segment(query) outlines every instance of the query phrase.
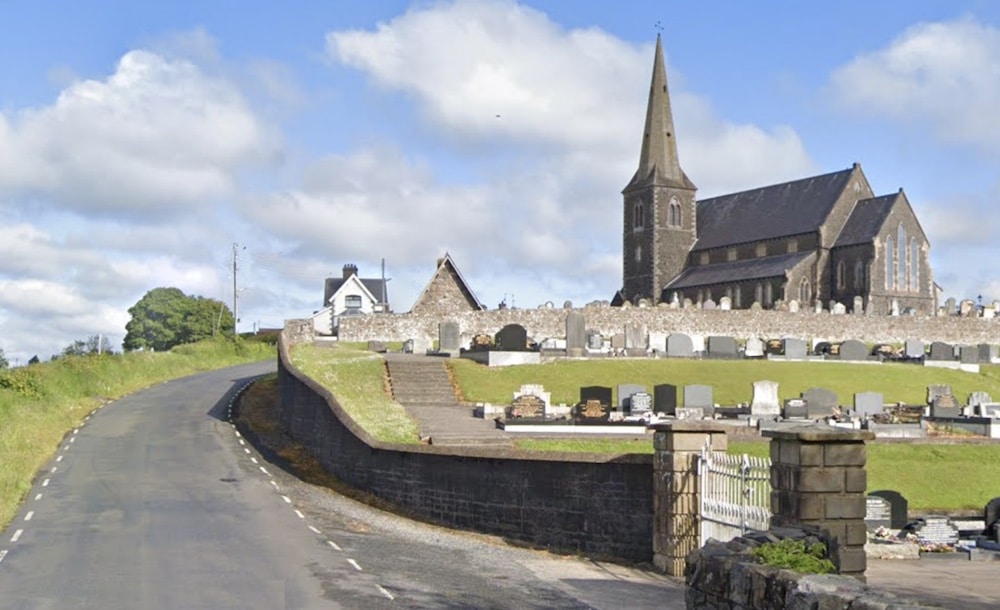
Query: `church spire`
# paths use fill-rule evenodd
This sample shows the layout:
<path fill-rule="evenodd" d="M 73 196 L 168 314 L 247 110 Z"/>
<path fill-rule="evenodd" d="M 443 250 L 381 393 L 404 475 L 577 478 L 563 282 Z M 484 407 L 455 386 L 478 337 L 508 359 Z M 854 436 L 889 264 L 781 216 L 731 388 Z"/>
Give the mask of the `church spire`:
<path fill-rule="evenodd" d="M 658 33 L 645 124 L 639 166 L 630 186 L 636 186 L 649 183 L 687 188 L 695 188 L 680 167 L 665 68 L 661 38 Z"/>

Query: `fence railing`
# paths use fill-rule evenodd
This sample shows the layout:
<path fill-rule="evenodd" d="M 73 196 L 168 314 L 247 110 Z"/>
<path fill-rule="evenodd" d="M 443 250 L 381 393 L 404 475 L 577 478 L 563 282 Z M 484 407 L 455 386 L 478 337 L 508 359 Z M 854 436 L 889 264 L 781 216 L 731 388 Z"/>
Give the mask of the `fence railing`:
<path fill-rule="evenodd" d="M 709 538 L 721 541 L 728 541 L 751 530 L 768 530 L 771 518 L 770 503 L 770 459 L 745 455 L 731 455 L 724 452 L 713 452 L 707 446 L 700 455 L 698 471 L 700 490 L 700 544 L 704 545 Z"/>

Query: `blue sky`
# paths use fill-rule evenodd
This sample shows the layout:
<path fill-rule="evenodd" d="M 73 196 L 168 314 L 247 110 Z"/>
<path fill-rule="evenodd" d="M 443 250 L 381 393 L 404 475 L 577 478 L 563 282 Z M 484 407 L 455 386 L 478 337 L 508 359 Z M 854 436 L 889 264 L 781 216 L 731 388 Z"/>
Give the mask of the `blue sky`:
<path fill-rule="evenodd" d="M 1000 116 L 1000 5 L 987 1 L 704 2 L 579 3 L 566 1 L 380 2 L 36 2 L 0 0 L 0 277 L 0 346 L 14 363 L 49 356 L 78 339 L 101 333 L 119 346 L 130 307 L 151 288 L 169 286 L 232 303 L 231 251 L 239 243 L 240 330 L 274 326 L 320 309 L 324 278 L 355 262 L 365 277 L 376 277 L 385 258 L 393 309 L 406 312 L 428 280 L 438 257 L 448 251 L 483 302 L 492 307 L 504 298 L 520 307 L 609 299 L 620 283 L 620 191 L 636 168 L 655 37 L 662 27 L 682 165 L 704 197 L 842 169 L 858 161 L 879 195 L 904 188 L 929 237 L 935 276 L 946 296 L 1000 298 L 1000 278 L 995 270 Z"/>

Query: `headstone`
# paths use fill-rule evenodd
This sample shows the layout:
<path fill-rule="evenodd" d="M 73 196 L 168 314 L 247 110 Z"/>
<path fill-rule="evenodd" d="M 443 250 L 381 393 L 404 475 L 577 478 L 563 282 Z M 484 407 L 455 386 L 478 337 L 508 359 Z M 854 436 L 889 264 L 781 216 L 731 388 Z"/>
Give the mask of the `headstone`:
<path fill-rule="evenodd" d="M 863 297 L 859 296 L 854 296 L 853 302 L 852 313 L 860 315 L 864 313 L 864 301 Z"/>
<path fill-rule="evenodd" d="M 764 356 L 764 344 L 762 340 L 756 337 L 751 337 L 746 340 L 744 352 L 744 357 L 749 358 L 759 358 Z"/>
<path fill-rule="evenodd" d="M 628 411 L 631 404 L 630 400 L 632 395 L 636 393 L 646 393 L 646 386 L 635 384 L 621 384 L 617 386 L 618 394 L 618 404 L 623 410 Z"/>
<path fill-rule="evenodd" d="M 546 405 L 546 401 L 542 398 L 532 393 L 519 394 L 515 392 L 515 396 L 511 404 L 511 416 L 517 418 L 544 418 L 547 410 Z"/>
<path fill-rule="evenodd" d="M 585 319 L 581 313 L 570 311 L 567 315 L 565 320 L 566 330 L 566 344 L 567 356 L 574 357 L 579 357 L 584 355 L 585 350 L 587 343 Z"/>
<path fill-rule="evenodd" d="M 900 316 L 900 306 L 899 302 L 897 298 L 893 298 L 891 302 L 890 309 L 890 315 L 895 316 Z"/>
<path fill-rule="evenodd" d="M 907 526 L 908 520 L 908 501 L 903 495 L 896 491 L 892 490 L 878 490 L 870 493 L 868 497 L 875 496 L 883 499 L 889 504 L 890 520 L 889 527 L 894 530 L 900 530 Z"/>
<path fill-rule="evenodd" d="M 658 413 L 663 413 L 667 415 L 675 415 L 677 407 L 677 389 L 676 385 L 668 384 L 660 384 L 653 387 L 653 409 Z"/>
<path fill-rule="evenodd" d="M 648 346 L 647 332 L 645 327 L 640 325 L 629 324 L 625 326 L 625 348 L 630 354 L 635 355 L 644 354 Z"/>
<path fill-rule="evenodd" d="M 413 338 L 412 353 L 419 354 L 425 354 L 432 349 L 432 345 L 431 340 L 426 337 Z"/>
<path fill-rule="evenodd" d="M 407 339 L 403 344 L 402 349 L 403 353 L 414 353 L 414 339 Z"/>
<path fill-rule="evenodd" d="M 1000 521 L 1000 497 L 994 497 L 988 502 L 984 508 L 984 520 L 987 531 L 999 521 Z"/>
<path fill-rule="evenodd" d="M 702 303 L 702 310 L 715 310 L 717 307 L 716 303 L 712 299 L 708 299 Z"/>
<path fill-rule="evenodd" d="M 594 351 L 600 351 L 603 349 L 604 339 L 600 332 L 594 331 L 587 331 L 587 349 Z"/>
<path fill-rule="evenodd" d="M 865 523 L 868 531 L 873 532 L 881 528 L 888 530 L 892 528 L 891 511 L 891 506 L 889 502 L 886 498 L 869 494 L 866 498 L 866 508 Z"/>
<path fill-rule="evenodd" d="M 952 395 L 952 390 L 950 385 L 940 384 L 934 384 L 927 386 L 927 404 L 930 405 L 939 397 L 945 395 Z"/>
<path fill-rule="evenodd" d="M 856 340 L 847 340 L 842 343 L 840 347 L 839 354 L 840 359 L 844 361 L 864 361 L 868 359 L 868 347 L 863 343 Z"/>
<path fill-rule="evenodd" d="M 954 361 L 954 348 L 952 345 L 942 342 L 935 341 L 931 344 L 928 359 L 932 361 Z"/>
<path fill-rule="evenodd" d="M 982 318 L 988 320 L 997 318 L 997 310 L 993 305 L 984 307 L 981 313 Z"/>
<path fill-rule="evenodd" d="M 710 336 L 707 341 L 708 345 L 708 356 L 711 358 L 721 358 L 732 359 L 737 357 L 738 353 L 736 341 L 733 337 L 725 336 Z"/>
<path fill-rule="evenodd" d="M 953 316 L 951 315 L 956 315 L 957 311 L 956 301 L 952 296 L 945 301 L 945 307 L 946 315 Z"/>
<path fill-rule="evenodd" d="M 732 309 L 732 299 L 728 296 L 724 296 L 720 298 L 719 309 L 724 311 L 728 311 Z"/>
<path fill-rule="evenodd" d="M 781 410 L 778 395 L 778 390 L 779 384 L 773 381 L 764 380 L 753 382 L 753 396 L 750 409 L 752 415 L 757 416 L 775 416 L 780 415 Z"/>
<path fill-rule="evenodd" d="M 992 358 L 992 346 L 988 344 L 982 343 L 977 345 L 978 355 L 978 362 L 980 363 L 987 364 L 991 362 Z"/>
<path fill-rule="evenodd" d="M 808 413 L 806 405 L 806 401 L 800 398 L 795 398 L 791 399 L 785 399 L 782 412 L 782 417 L 786 419 L 804 419 L 808 417 Z"/>
<path fill-rule="evenodd" d="M 645 392 L 637 392 L 632 394 L 629 400 L 629 414 L 637 414 L 650 413 L 653 409 L 652 396 Z"/>
<path fill-rule="evenodd" d="M 696 355 L 702 353 L 706 351 L 706 340 L 704 335 L 691 334 L 692 348 Z"/>
<path fill-rule="evenodd" d="M 918 340 L 906 340 L 904 347 L 904 353 L 907 358 L 912 359 L 919 359 L 925 357 L 925 346 L 923 342 Z"/>
<path fill-rule="evenodd" d="M 836 393 L 830 390 L 823 388 L 811 388 L 802 394 L 802 398 L 805 402 L 807 410 L 807 417 L 811 419 L 818 419 L 832 415 L 839 406 L 838 398 Z"/>
<path fill-rule="evenodd" d="M 762 310 L 762 306 L 760 302 L 758 301 L 754 301 L 751 305 L 749 309 L 752 311 L 760 311 Z"/>
<path fill-rule="evenodd" d="M 607 422 L 610 418 L 610 407 L 608 404 L 596 399 L 581 401 L 574 409 L 574 420 L 578 423 L 600 423 Z"/>
<path fill-rule="evenodd" d="M 821 300 L 818 299 L 814 301 L 814 313 L 819 314 L 823 313 L 824 310 L 823 305 Z"/>
<path fill-rule="evenodd" d="M 800 304 L 797 300 L 793 300 L 789 301 L 788 306 L 788 311 L 791 313 L 798 313 L 800 309 Z"/>
<path fill-rule="evenodd" d="M 385 342 L 376 340 L 369 340 L 368 343 L 368 350 L 373 352 L 380 353 L 386 353 L 387 349 Z"/>
<path fill-rule="evenodd" d="M 878 392 L 862 392 L 854 394 L 854 415 L 861 418 L 869 418 L 875 415 L 879 415 L 883 412 L 884 404 L 883 394 Z"/>
<path fill-rule="evenodd" d="M 625 336 L 623 333 L 619 333 L 611 336 L 611 348 L 617 351 L 625 349 L 626 342 L 625 341 Z"/>
<path fill-rule="evenodd" d="M 959 315 L 965 317 L 970 317 L 974 315 L 976 310 L 975 302 L 970 299 L 965 299 L 960 302 L 959 307 Z"/>
<path fill-rule="evenodd" d="M 831 308 L 831 314 L 842 315 L 846 314 L 846 306 L 843 304 L 838 302 L 833 304 Z"/>
<path fill-rule="evenodd" d="M 932 402 L 930 406 L 931 417 L 950 418 L 960 417 L 962 414 L 962 409 L 955 397 L 950 394 L 943 394 L 936 397 Z"/>
<path fill-rule="evenodd" d="M 494 343 L 497 350 L 504 351 L 527 351 L 527 333 L 524 327 L 518 324 L 509 324 L 505 326 L 496 334 Z"/>
<path fill-rule="evenodd" d="M 667 355 L 671 357 L 690 357 L 694 356 L 694 352 L 693 343 L 691 337 L 682 333 L 673 333 L 667 337 L 666 343 Z"/>
<path fill-rule="evenodd" d="M 968 345 L 960 346 L 960 355 L 959 359 L 962 364 L 977 364 L 980 362 L 979 357 L 979 351 L 977 346 Z"/>
<path fill-rule="evenodd" d="M 794 338 L 786 338 L 784 341 L 784 354 L 786 359 L 805 359 L 807 354 L 807 349 L 806 342 L 800 339 Z"/>
<path fill-rule="evenodd" d="M 923 544 L 954 545 L 959 541 L 959 529 L 954 525 L 949 517 L 941 515 L 930 515 L 919 520 L 913 531 L 917 538 L 918 543 Z"/>
<path fill-rule="evenodd" d="M 684 408 L 702 408 L 706 410 L 704 415 L 710 416 L 714 411 L 713 387 L 708 385 L 688 385 L 684 387 Z"/>
<path fill-rule="evenodd" d="M 1000 419 L 1000 403 L 994 402 L 982 403 L 978 406 L 979 413 L 981 417 L 985 417 L 993 419 Z"/>
<path fill-rule="evenodd" d="M 660 352 L 666 352 L 667 333 L 658 331 L 651 331 L 648 336 L 648 344 L 650 349 Z"/>
<path fill-rule="evenodd" d="M 689 298 L 684 298 L 682 302 L 682 308 L 685 309 L 691 309 L 693 306 L 693 301 Z"/>
<path fill-rule="evenodd" d="M 612 401 L 612 388 L 603 386 L 586 386 L 580 388 L 580 403 L 585 403 L 593 399 L 610 408 Z"/>
<path fill-rule="evenodd" d="M 993 402 L 992 398 L 989 393 L 981 391 L 973 391 L 969 396 L 966 405 L 977 407 L 985 403 L 987 404 Z"/>
<path fill-rule="evenodd" d="M 439 350 L 443 352 L 457 352 L 460 348 L 460 328 L 458 323 L 453 321 L 446 321 L 439 324 Z"/>

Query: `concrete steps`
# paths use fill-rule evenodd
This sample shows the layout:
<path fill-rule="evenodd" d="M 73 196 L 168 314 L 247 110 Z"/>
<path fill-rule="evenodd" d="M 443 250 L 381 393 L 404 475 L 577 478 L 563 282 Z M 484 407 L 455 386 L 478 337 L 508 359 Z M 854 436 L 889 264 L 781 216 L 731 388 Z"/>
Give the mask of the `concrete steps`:
<path fill-rule="evenodd" d="M 405 406 L 433 404 L 446 405 L 457 405 L 458 401 L 453 388 L 444 363 L 443 359 L 416 356 L 404 357 L 394 355 L 387 358 L 387 366 L 394 399 Z"/>

